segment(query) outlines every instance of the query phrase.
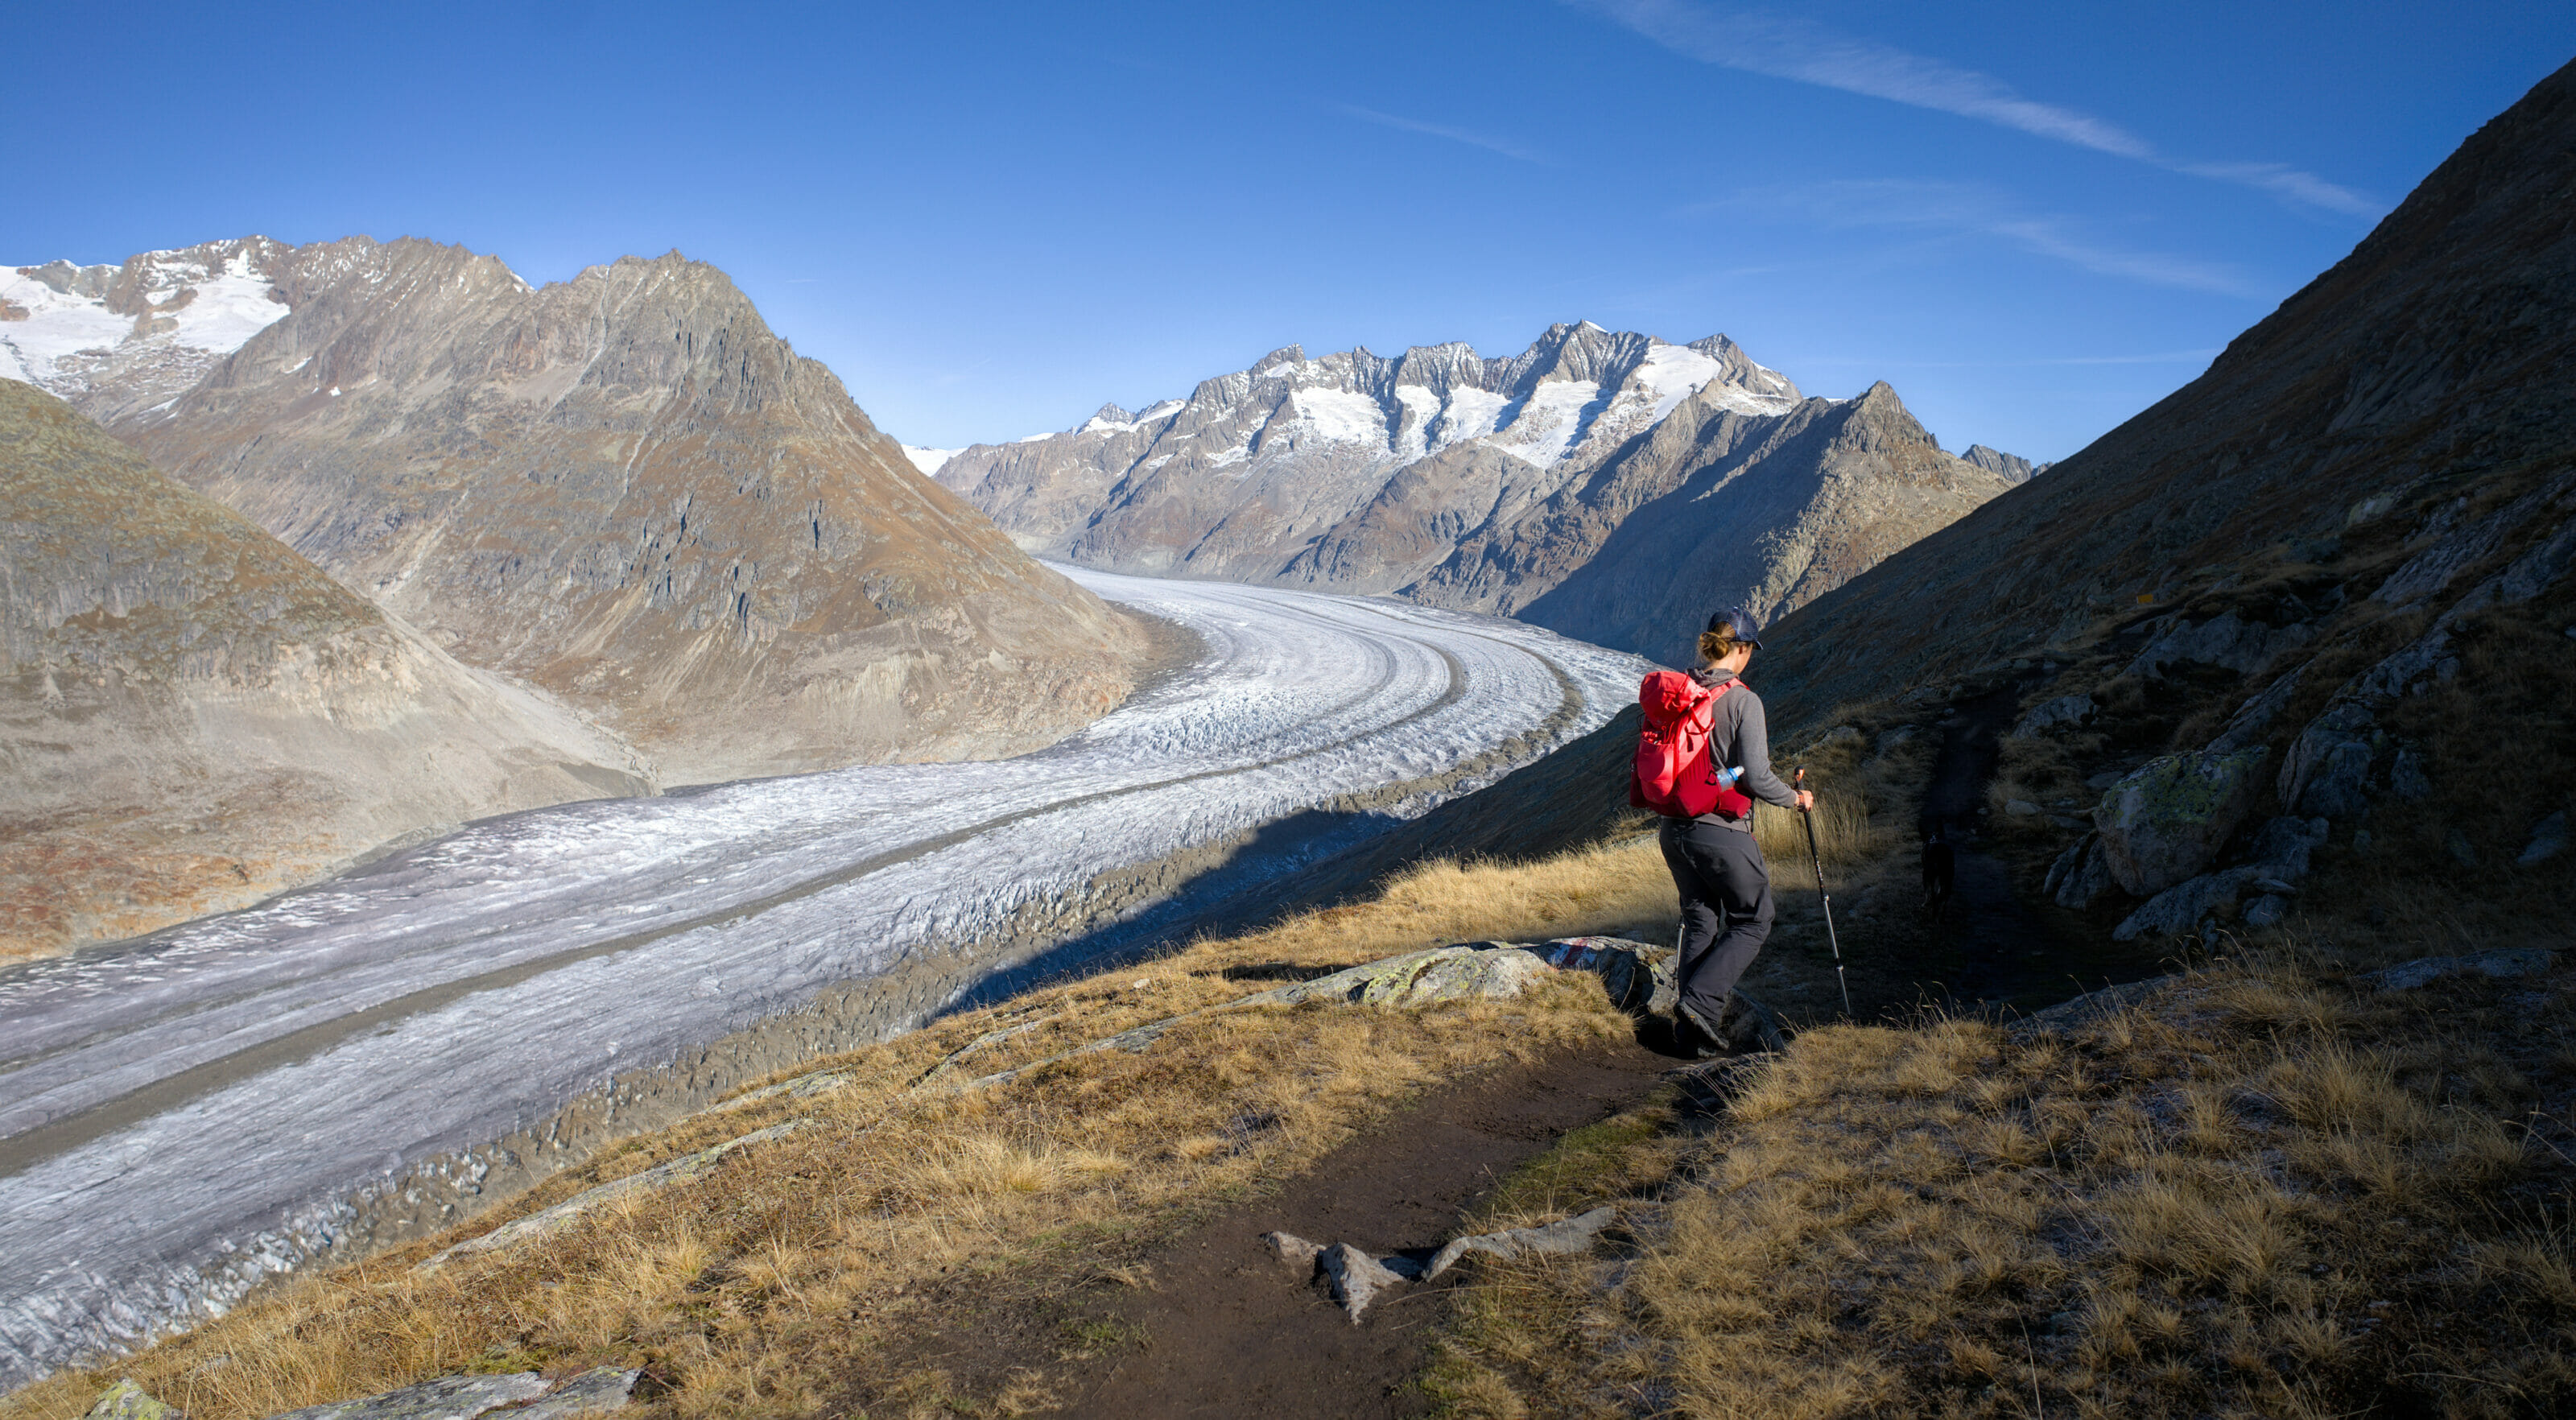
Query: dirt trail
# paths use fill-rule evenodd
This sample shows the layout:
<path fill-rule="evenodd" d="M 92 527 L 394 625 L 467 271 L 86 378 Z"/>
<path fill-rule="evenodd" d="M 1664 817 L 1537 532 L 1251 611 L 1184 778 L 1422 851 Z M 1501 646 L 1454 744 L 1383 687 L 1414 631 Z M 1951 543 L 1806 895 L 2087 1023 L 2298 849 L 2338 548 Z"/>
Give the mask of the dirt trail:
<path fill-rule="evenodd" d="M 1146 1288 L 1086 1287 L 1068 1307 L 1036 1296 L 967 1317 L 922 1344 L 916 1363 L 945 1369 L 963 1394 L 994 1394 L 1016 1373 L 1040 1374 L 1067 1416 L 1127 1420 L 1191 1417 L 1399 1417 L 1424 1413 L 1428 1403 L 1402 1387 L 1421 1370 L 1423 1332 L 1442 1318 L 1445 1284 L 1411 1287 L 1379 1302 L 1356 1328 L 1317 1286 L 1290 1273 L 1258 1240 L 1276 1229 L 1324 1243 L 1348 1241 L 1380 1253 L 1433 1249 L 1452 1236 L 1463 1213 L 1493 1185 L 1571 1131 L 1640 1102 L 1678 1062 L 1628 1040 L 1497 1073 L 1434 1092 L 1329 1154 L 1270 1196 L 1218 1213 L 1138 1258 L 1150 1280 Z M 1089 1359 L 1063 1360 L 1069 1338 L 1098 1337 Z"/>
<path fill-rule="evenodd" d="M 1978 812 L 1997 767 L 2002 737 L 2012 723 L 2019 699 L 2019 688 L 2010 684 L 1958 702 L 1953 713 L 1939 724 L 1943 737 L 1922 803 L 1920 826 L 1926 834 L 1936 826 L 1947 826 L 1956 852 L 1956 894 L 1939 927 L 1958 944 L 1958 965 L 1947 984 L 1952 1002 L 2003 1001 L 2055 983 L 2051 965 L 2064 956 L 2061 945 L 2018 899 L 2003 863 L 1977 848 Z"/>

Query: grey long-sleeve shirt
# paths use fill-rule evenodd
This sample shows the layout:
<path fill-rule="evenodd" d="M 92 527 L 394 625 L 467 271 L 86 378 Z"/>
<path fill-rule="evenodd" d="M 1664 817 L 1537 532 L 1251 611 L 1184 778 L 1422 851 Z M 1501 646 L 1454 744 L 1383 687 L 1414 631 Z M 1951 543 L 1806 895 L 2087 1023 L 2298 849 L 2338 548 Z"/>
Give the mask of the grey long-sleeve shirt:
<path fill-rule="evenodd" d="M 1740 683 L 1717 700 L 1713 716 L 1710 744 L 1712 759 L 1723 765 L 1743 771 L 1735 786 L 1739 792 L 1781 807 L 1795 808 L 1795 793 L 1772 769 L 1768 749 L 1766 713 L 1761 701 L 1749 686 Z M 1697 683 L 1710 688 L 1738 679 L 1732 671 L 1703 667 L 1689 673 Z M 1736 820 L 1714 812 L 1700 816 L 1694 822 L 1718 824 L 1750 833 L 1752 826 L 1752 814 Z"/>

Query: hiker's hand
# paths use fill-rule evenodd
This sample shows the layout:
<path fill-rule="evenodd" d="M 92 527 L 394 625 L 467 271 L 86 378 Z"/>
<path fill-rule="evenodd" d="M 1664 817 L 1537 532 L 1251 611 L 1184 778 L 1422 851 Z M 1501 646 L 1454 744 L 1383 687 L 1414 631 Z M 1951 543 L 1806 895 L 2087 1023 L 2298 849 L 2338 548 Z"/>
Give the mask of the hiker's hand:
<path fill-rule="evenodd" d="M 1812 791 L 1798 790 L 1795 794 L 1796 807 L 1798 811 L 1803 813 L 1813 811 L 1815 797 Z"/>

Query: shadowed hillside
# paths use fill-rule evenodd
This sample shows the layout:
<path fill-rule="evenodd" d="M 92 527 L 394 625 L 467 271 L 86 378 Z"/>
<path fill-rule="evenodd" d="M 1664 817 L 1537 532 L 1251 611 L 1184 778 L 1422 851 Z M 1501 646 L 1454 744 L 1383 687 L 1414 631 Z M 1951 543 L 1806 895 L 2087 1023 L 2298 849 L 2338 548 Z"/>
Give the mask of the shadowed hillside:
<path fill-rule="evenodd" d="M 0 630 L 0 959 L 137 934 L 180 919 L 243 905 L 327 871 L 392 839 L 496 812 L 654 788 L 641 757 L 551 700 L 464 666 L 343 588 L 243 517 L 173 483 L 66 405 L 27 385 L 0 379 L 0 570 L 7 574 Z"/>

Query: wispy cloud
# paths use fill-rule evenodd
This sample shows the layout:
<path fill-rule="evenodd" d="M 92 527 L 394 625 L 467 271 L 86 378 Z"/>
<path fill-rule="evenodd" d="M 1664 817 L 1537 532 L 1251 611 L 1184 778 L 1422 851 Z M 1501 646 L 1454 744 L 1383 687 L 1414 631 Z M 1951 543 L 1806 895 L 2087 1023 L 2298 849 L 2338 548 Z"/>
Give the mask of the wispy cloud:
<path fill-rule="evenodd" d="M 1465 129 L 1422 121 L 1351 105 L 1337 105 L 1336 110 L 1346 116 L 1384 127 L 1436 137 L 1486 150 L 1518 161 L 1545 166 L 1554 166 L 1553 159 L 1538 151 Z"/>
<path fill-rule="evenodd" d="M 2119 125 L 2077 110 L 2024 97 L 2003 81 L 1978 71 L 1872 41 L 1834 34 L 1803 19 L 1707 6 L 1687 0 L 1563 0 L 1570 5 L 1594 11 L 1676 53 L 1700 61 L 1966 117 L 2187 174 L 2251 187 L 2299 204 L 2371 219 L 2385 210 L 2359 193 L 2278 163 L 2191 162 L 2170 158 Z"/>
<path fill-rule="evenodd" d="M 1972 235 L 2005 241 L 2032 253 L 2101 274 L 2163 286 L 2249 297 L 2264 294 L 2244 273 L 2223 264 L 2125 248 L 2088 235 L 2077 221 L 2062 215 L 2028 210 L 2008 195 L 1982 185 L 1904 180 L 1845 180 L 1748 191 L 1727 202 L 1707 204 L 1700 210 L 1753 208 L 1796 215 L 1829 227 L 1906 229 L 1952 235 Z"/>
<path fill-rule="evenodd" d="M 1980 369 L 2188 364 L 2205 365 L 2222 352 L 2217 347 L 2202 349 L 2130 355 L 2086 356 L 1994 361 L 1911 361 L 1891 360 L 1879 355 L 1847 357 L 1803 357 L 1793 363 L 1803 366 L 1848 365 L 1895 369 Z"/>

